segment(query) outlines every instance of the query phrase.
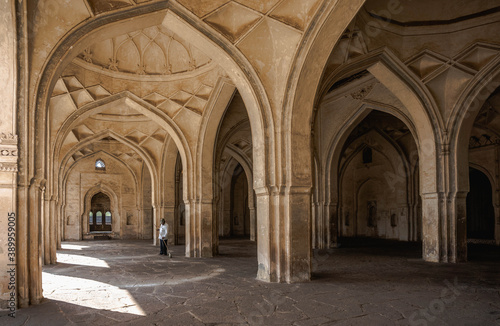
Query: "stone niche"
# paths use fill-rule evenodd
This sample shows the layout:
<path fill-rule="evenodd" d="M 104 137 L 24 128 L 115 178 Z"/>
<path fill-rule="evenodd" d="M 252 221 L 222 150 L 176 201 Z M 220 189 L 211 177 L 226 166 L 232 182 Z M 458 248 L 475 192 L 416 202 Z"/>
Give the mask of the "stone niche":
<path fill-rule="evenodd" d="M 64 240 L 70 240 L 93 239 L 97 236 L 105 235 L 110 238 L 123 239 L 136 239 L 151 238 L 151 227 L 145 229 L 145 225 L 151 225 L 152 214 L 151 199 L 151 188 L 141 194 L 139 189 L 151 187 L 150 181 L 143 185 L 143 179 L 150 180 L 148 169 L 136 168 L 132 167 L 115 157 L 103 152 L 99 152 L 76 161 L 68 173 L 65 184 L 64 227 Z M 104 193 L 110 200 L 111 225 L 110 230 L 100 231 L 90 230 L 89 219 L 92 197 L 99 193 Z M 105 164 L 105 169 L 96 169 L 96 162 L 100 158 Z M 148 173 L 147 178 L 143 178 L 142 173 Z M 98 218 L 93 215 L 93 219 Z"/>

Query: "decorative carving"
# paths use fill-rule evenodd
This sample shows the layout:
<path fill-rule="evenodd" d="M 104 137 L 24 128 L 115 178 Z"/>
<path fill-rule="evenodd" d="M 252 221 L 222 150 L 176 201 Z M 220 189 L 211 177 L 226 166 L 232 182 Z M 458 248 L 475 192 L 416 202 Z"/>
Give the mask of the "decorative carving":
<path fill-rule="evenodd" d="M 0 149 L 0 156 L 13 156 L 13 157 L 17 156 L 18 152 L 18 150 L 16 149 L 9 149 L 4 148 Z"/>
<path fill-rule="evenodd" d="M 144 64 L 138 64 L 137 74 L 140 75 L 145 75 L 146 73 L 146 68 Z"/>
<path fill-rule="evenodd" d="M 84 60 L 89 63 L 92 63 L 92 53 L 90 49 L 88 48 L 86 49 L 85 49 L 82 55 L 83 59 Z"/>
<path fill-rule="evenodd" d="M 115 71 L 118 71 L 118 61 L 112 58 L 110 58 L 109 62 L 108 69 Z"/>
<path fill-rule="evenodd" d="M 18 171 L 18 167 L 17 163 L 0 163 L 0 171 L 3 172 L 16 172 Z"/>
<path fill-rule="evenodd" d="M 12 133 L 1 133 L 0 136 L 0 144 L 9 145 L 17 145 L 18 140 L 18 136 Z"/>
<path fill-rule="evenodd" d="M 351 97 L 356 100 L 362 100 L 370 93 L 373 88 L 373 84 L 362 88 L 359 90 L 351 94 Z"/>
<path fill-rule="evenodd" d="M 172 73 L 172 65 L 170 64 L 165 64 L 164 67 L 164 73 L 168 75 L 171 75 Z"/>
<path fill-rule="evenodd" d="M 17 149 L 18 136 L 12 133 L 0 133 L 0 172 L 18 172 L 18 165 L 17 161 L 18 155 L 18 147 Z"/>
<path fill-rule="evenodd" d="M 92 44 L 80 53 L 75 61 L 88 67 L 106 71 L 117 72 L 124 74 L 140 76 L 156 76 L 188 73 L 210 64 L 211 59 L 182 39 L 161 25 L 158 25 L 114 37 L 114 38 Z"/>

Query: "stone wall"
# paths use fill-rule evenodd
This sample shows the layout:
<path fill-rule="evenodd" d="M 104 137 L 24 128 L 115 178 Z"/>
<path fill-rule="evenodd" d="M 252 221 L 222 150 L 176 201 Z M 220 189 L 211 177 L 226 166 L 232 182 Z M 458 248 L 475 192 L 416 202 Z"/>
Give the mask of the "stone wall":
<path fill-rule="evenodd" d="M 121 161 L 105 153 L 97 153 L 97 154 L 84 158 L 76 162 L 69 172 L 65 187 L 64 226 L 64 240 L 77 240 L 91 236 L 85 224 L 88 223 L 89 200 L 93 195 L 101 190 L 110 197 L 113 217 L 112 222 L 112 237 L 120 239 L 152 239 L 152 232 L 151 179 L 147 170 L 133 171 Z M 106 171 L 98 171 L 95 167 L 95 160 L 101 158 L 106 165 Z"/>

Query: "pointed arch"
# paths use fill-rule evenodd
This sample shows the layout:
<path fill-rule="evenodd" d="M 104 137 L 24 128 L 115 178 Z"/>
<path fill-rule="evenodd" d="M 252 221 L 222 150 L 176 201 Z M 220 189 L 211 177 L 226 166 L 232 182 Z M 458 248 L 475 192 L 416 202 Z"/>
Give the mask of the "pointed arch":
<path fill-rule="evenodd" d="M 111 201 L 111 206 L 112 210 L 111 213 L 113 217 L 113 222 L 111 223 L 116 223 L 116 221 L 120 221 L 120 214 L 119 210 L 118 197 L 113 189 L 106 185 L 101 183 L 99 183 L 87 191 L 84 197 L 84 205 L 83 212 L 79 221 L 80 225 L 80 240 L 82 239 L 82 235 L 89 232 L 87 220 L 88 220 L 88 215 L 91 209 L 91 203 L 92 197 L 98 193 L 103 193 L 109 197 Z"/>
<path fill-rule="evenodd" d="M 403 110 L 389 110 L 389 112 L 404 121 L 412 132 L 418 149 L 420 170 L 426 172 L 420 174 L 420 190 L 423 200 L 424 240 L 424 259 L 431 261 L 438 261 L 447 260 L 448 249 L 441 251 L 439 245 L 442 241 L 448 241 L 445 234 L 440 231 L 436 232 L 435 225 L 442 223 L 440 219 L 447 213 L 441 211 L 437 214 L 440 199 L 444 196 L 444 181 L 440 163 L 441 158 L 438 153 L 442 150 L 443 138 L 441 128 L 443 124 L 432 96 L 416 76 L 388 49 L 382 49 L 357 58 L 350 63 L 341 67 L 325 78 L 330 82 L 319 87 L 313 95 L 309 95 L 311 103 L 315 103 L 314 107 L 318 106 L 323 94 L 337 81 L 362 71 L 366 70 L 398 99 L 404 105 Z M 290 159 L 304 162 L 308 162 L 307 154 L 297 148 L 303 148 L 292 142 Z M 305 110 L 301 107 L 294 108 L 298 113 L 296 122 L 305 121 L 312 121 L 314 114 L 313 105 L 309 110 Z M 292 138 L 299 136 L 310 138 L 310 132 L 307 136 L 296 131 L 307 127 L 303 122 L 301 127 L 292 123 Z M 458 221 L 445 221 L 454 227 Z M 300 171 L 309 175 L 310 169 Z M 326 205 L 331 209 L 335 209 L 335 205 Z M 295 112 L 290 119 L 296 120 Z M 326 209 L 326 214 L 333 214 Z M 329 158 L 334 157 L 330 151 Z M 325 180 L 326 184 L 330 184 L 328 180 Z M 306 117 L 304 111 L 308 112 Z"/>
<path fill-rule="evenodd" d="M 469 164 L 468 153 L 468 145 L 474 122 L 478 114 L 486 101 L 500 86 L 500 56 L 497 56 L 477 74 L 464 91 L 453 109 L 448 128 L 450 131 L 450 153 L 454 153 L 451 158 L 450 166 L 456 166 L 456 170 L 451 176 L 455 181 L 457 191 L 462 192 L 468 192 L 468 168 Z"/>

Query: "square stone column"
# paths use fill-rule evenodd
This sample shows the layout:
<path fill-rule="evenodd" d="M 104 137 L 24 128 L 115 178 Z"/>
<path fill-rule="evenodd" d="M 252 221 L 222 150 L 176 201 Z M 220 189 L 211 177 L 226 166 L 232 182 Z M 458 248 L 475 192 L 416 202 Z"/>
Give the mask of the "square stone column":
<path fill-rule="evenodd" d="M 0 251 L 0 268 L 4 272 L 0 274 L 0 309 L 7 309 L 11 307 L 15 308 L 18 301 L 9 301 L 11 291 L 17 291 L 9 289 L 15 282 L 18 276 L 17 259 L 18 252 L 16 242 L 23 241 L 23 237 L 19 235 L 18 223 L 19 223 L 17 207 L 16 208 L 17 176 L 17 137 L 11 134 L 4 133 L 0 135 L 0 234 L 0 242 L 1 246 Z M 11 273 L 7 271 L 15 270 Z"/>
<path fill-rule="evenodd" d="M 450 263 L 463 262 L 467 260 L 466 214 L 466 192 L 450 193 L 441 193 L 429 193 L 422 195 L 422 227 L 423 249 L 423 259 L 430 262 L 441 262 Z"/>
<path fill-rule="evenodd" d="M 0 204 L 0 253 L 0 271 L 0 309 L 6 309 L 17 305 L 18 301 L 16 296 L 17 284 L 14 290 L 9 289 L 9 285 L 12 285 L 11 281 L 17 281 L 19 276 L 17 263 L 19 251 L 16 243 L 25 239 L 18 234 L 19 222 L 17 207 L 18 146 L 16 110 L 17 92 L 17 42 L 16 11 L 15 6 L 17 1 L 0 1 L 0 58 Z M 16 301 L 10 301 L 12 290 Z M 11 272 L 6 272 L 15 269 L 11 277 Z"/>
<path fill-rule="evenodd" d="M 258 269 L 257 278 L 264 281 L 273 282 L 285 282 L 290 283 L 310 280 L 311 270 L 311 200 L 310 187 L 297 187 L 283 188 L 280 192 L 276 187 L 272 187 L 270 192 L 267 188 L 256 189 L 257 201 L 257 243 Z"/>

